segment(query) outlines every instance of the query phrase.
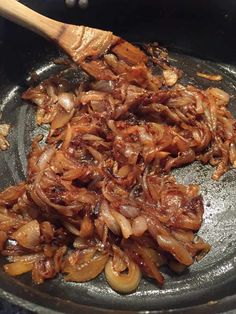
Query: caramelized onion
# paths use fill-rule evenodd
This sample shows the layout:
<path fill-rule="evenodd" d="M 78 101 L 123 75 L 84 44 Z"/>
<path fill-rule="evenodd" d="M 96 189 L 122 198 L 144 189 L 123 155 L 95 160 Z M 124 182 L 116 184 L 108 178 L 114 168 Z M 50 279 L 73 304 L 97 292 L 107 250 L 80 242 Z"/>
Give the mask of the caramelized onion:
<path fill-rule="evenodd" d="M 190 266 L 193 262 L 193 260 L 190 254 L 187 250 L 182 244 L 173 238 L 162 235 L 157 235 L 157 241 L 160 247 L 165 250 L 169 252 L 181 263 L 188 266 L 189 264 Z"/>
<path fill-rule="evenodd" d="M 5 150 L 9 148 L 10 146 L 9 142 L 7 141 L 6 137 L 9 133 L 10 129 L 10 125 L 6 124 L 0 124 L 0 150 Z"/>
<path fill-rule="evenodd" d="M 73 94 L 72 93 L 68 93 L 64 92 L 58 95 L 58 102 L 63 108 L 66 112 L 72 112 L 70 111 L 74 108 L 75 102 L 75 98 Z"/>
<path fill-rule="evenodd" d="M 123 251 L 118 247 L 115 245 L 113 245 L 112 248 L 114 253 L 113 260 L 113 267 L 116 272 L 121 272 L 125 271 L 127 267 L 126 263 L 127 261 L 127 257 Z"/>
<path fill-rule="evenodd" d="M 111 210 L 111 212 L 113 216 L 117 222 L 120 227 L 122 233 L 124 238 L 126 239 L 129 238 L 130 235 L 132 235 L 132 228 L 130 223 L 129 220 L 122 215 L 116 211 L 115 210 Z"/>
<path fill-rule="evenodd" d="M 44 151 L 38 160 L 37 166 L 38 164 L 39 168 L 41 171 L 45 169 L 48 164 L 49 164 L 50 160 L 54 154 L 55 153 L 55 149 L 54 147 L 50 147 L 45 151 Z"/>
<path fill-rule="evenodd" d="M 62 127 L 68 123 L 72 117 L 74 112 L 73 108 L 70 112 L 62 111 L 58 111 L 56 115 L 51 124 L 51 128 L 53 129 L 57 129 Z"/>
<path fill-rule="evenodd" d="M 101 215 L 105 222 L 108 227 L 114 234 L 119 235 L 121 231 L 120 227 L 118 223 L 111 213 L 108 203 L 104 200 L 101 204 Z"/>
<path fill-rule="evenodd" d="M 229 155 L 230 161 L 233 167 L 236 168 L 236 145 L 235 143 L 231 143 L 230 146 L 229 151 Z"/>
<path fill-rule="evenodd" d="M 0 230 L 0 252 L 3 250 L 4 246 L 5 243 L 8 237 L 7 236 L 6 232 Z"/>
<path fill-rule="evenodd" d="M 80 231 L 74 226 L 70 223 L 66 221 L 64 221 L 63 224 L 68 231 L 74 235 L 79 237 L 80 235 Z"/>
<path fill-rule="evenodd" d="M 38 260 L 41 259 L 45 258 L 44 257 L 43 253 L 34 253 L 36 254 L 31 254 L 20 256 L 14 256 L 10 258 L 10 261 L 14 263 L 16 262 L 23 263 L 33 263 Z"/>
<path fill-rule="evenodd" d="M 40 229 L 39 224 L 37 220 L 33 220 L 29 222 L 21 227 L 16 231 L 12 234 L 12 238 L 16 240 L 20 245 L 26 248 L 34 250 L 40 242 Z"/>
<path fill-rule="evenodd" d="M 6 124 L 0 124 L 0 135 L 5 136 L 3 137 L 7 136 L 10 130 L 10 125 Z"/>
<path fill-rule="evenodd" d="M 186 270 L 186 265 L 184 265 L 176 261 L 170 261 L 168 264 L 168 265 L 175 273 L 180 274 Z"/>
<path fill-rule="evenodd" d="M 101 255 L 97 257 L 95 257 L 90 261 L 88 262 L 83 264 L 79 267 L 78 268 L 74 267 L 69 271 L 69 274 L 65 276 L 65 280 L 68 281 L 83 282 L 91 280 L 97 277 L 103 270 L 106 264 L 108 259 L 108 255 L 104 254 Z M 68 271 L 69 270 L 65 271 L 68 272 Z"/>
<path fill-rule="evenodd" d="M 82 33 L 82 47 L 77 47 L 80 55 L 76 60 L 89 75 L 81 71 L 70 62 L 68 69 L 42 82 L 38 86 L 30 88 L 21 96 L 37 105 L 36 123 L 49 125 L 49 132 L 44 142 L 39 143 L 44 136 L 38 136 L 33 140 L 28 162 L 27 181 L 0 193 L 0 254 L 7 257 L 13 263 L 5 266 L 6 273 L 14 276 L 31 270 L 33 282 L 42 283 L 45 279 L 53 278 L 60 272 L 66 273 L 66 280 L 83 282 L 94 278 L 104 270 L 109 283 L 117 292 L 126 293 L 136 290 L 142 274 L 155 279 L 161 285 L 165 280 L 159 268 L 164 265 L 177 272 L 181 272 L 195 260 L 199 260 L 210 250 L 210 245 L 195 235 L 202 223 L 204 210 L 202 197 L 198 186 L 181 184 L 170 174 L 171 170 L 196 160 L 215 167 L 213 179 L 218 180 L 231 166 L 236 168 L 236 121 L 227 108 L 230 96 L 219 88 L 211 87 L 204 90 L 192 85 L 187 86 L 176 83 L 181 72 L 169 64 L 166 51 L 155 45 L 147 45 L 148 57 L 139 49 L 107 33 L 91 33 L 85 26 Z M 5 138 L 9 130 L 8 126 L 0 125 L 0 148 L 9 146 Z M 160 75 L 155 75 L 150 64 L 155 64 Z M 206 74 L 202 76 L 212 79 L 220 79 Z"/>
<path fill-rule="evenodd" d="M 199 76 L 199 77 L 207 79 L 213 81 L 221 81 L 223 79 L 221 75 L 213 74 L 209 74 L 198 72 L 197 71 L 197 76 Z"/>
<path fill-rule="evenodd" d="M 217 99 L 221 101 L 220 105 L 221 104 L 222 104 L 226 105 L 229 101 L 230 98 L 228 93 L 227 93 L 221 89 L 214 87 L 215 88 L 211 87 L 213 88 L 208 88 L 208 91 Z"/>
<path fill-rule="evenodd" d="M 111 260 L 110 258 L 105 267 L 105 275 L 108 282 L 111 287 L 116 291 L 120 293 L 129 293 L 135 290 L 138 286 L 141 279 L 141 273 L 138 266 L 134 263 L 135 262 L 130 261 L 128 267 L 128 273 L 126 274 L 119 273 L 115 270 L 113 266 L 112 259 Z"/>
<path fill-rule="evenodd" d="M 129 205 L 122 205 L 118 208 L 120 209 L 120 213 L 126 217 L 127 218 L 134 218 L 139 214 L 140 210 L 139 208 Z"/>
<path fill-rule="evenodd" d="M 33 268 L 33 262 L 13 262 L 15 263 L 5 264 L 4 266 L 4 270 L 8 275 L 13 276 L 17 276 L 28 272 L 32 270 Z"/>
<path fill-rule="evenodd" d="M 22 196 L 25 191 L 25 187 L 26 187 L 24 182 L 23 182 L 18 185 L 14 186 L 10 186 L 0 193 L 0 205 L 2 205 L 11 204 L 16 202 L 16 200 Z"/>
<path fill-rule="evenodd" d="M 165 80 L 166 85 L 168 86 L 172 86 L 177 82 L 178 78 L 178 76 L 175 71 L 168 69 L 163 71 L 163 75 Z"/>
<path fill-rule="evenodd" d="M 148 228 L 146 219 L 144 217 L 140 216 L 139 216 L 135 218 L 132 223 L 132 232 L 134 236 L 138 236 L 139 237 L 143 235 L 143 234 L 147 229 Z"/>
<path fill-rule="evenodd" d="M 149 270 L 151 273 L 152 277 L 153 277 L 162 285 L 164 281 L 164 278 L 158 269 L 156 264 L 158 260 L 158 255 L 156 254 L 155 256 L 155 250 L 154 252 L 150 249 L 145 248 L 141 248 L 139 245 L 137 248 L 138 252 L 142 258 L 143 258 L 144 262 L 149 269 Z"/>
<path fill-rule="evenodd" d="M 115 87 L 114 81 L 108 80 L 110 81 L 103 80 L 99 80 L 101 81 L 97 81 L 91 84 L 91 86 L 94 90 L 110 93 L 114 90 L 114 85 Z"/>

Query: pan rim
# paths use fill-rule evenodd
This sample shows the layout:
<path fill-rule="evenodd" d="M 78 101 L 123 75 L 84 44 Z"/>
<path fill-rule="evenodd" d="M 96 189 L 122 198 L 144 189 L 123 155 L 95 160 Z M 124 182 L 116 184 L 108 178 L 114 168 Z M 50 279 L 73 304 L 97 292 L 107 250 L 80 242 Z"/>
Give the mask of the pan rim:
<path fill-rule="evenodd" d="M 147 310 L 138 311 L 116 310 L 80 304 L 74 302 L 69 300 L 62 300 L 59 302 L 66 302 L 68 306 L 72 304 L 78 308 L 76 309 L 83 311 L 82 313 L 87 314 L 91 313 L 96 314 L 153 314 L 176 313 L 193 313 L 191 314 L 200 313 L 204 313 L 208 314 L 215 313 L 226 313 L 232 310 L 236 310 L 236 293 L 231 295 L 209 302 L 181 308 L 173 308 L 162 310 Z M 4 290 L 0 287 L 0 298 L 5 300 L 13 304 L 36 313 L 43 314 L 45 313 L 50 314 L 63 314 L 70 313 L 69 311 L 67 312 L 61 311 L 54 309 L 56 307 L 49 308 L 39 304 L 39 303 L 43 304 L 43 293 L 38 293 L 40 292 L 34 290 L 39 302 L 35 303 L 28 300 L 10 292 Z M 59 299 L 56 297 L 51 297 L 53 301 L 53 299 Z"/>

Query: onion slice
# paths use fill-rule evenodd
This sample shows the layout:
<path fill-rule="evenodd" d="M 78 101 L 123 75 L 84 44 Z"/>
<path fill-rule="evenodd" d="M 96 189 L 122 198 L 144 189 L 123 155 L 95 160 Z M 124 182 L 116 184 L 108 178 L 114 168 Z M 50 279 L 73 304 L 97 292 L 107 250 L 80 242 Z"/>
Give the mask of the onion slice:
<path fill-rule="evenodd" d="M 119 273 L 114 269 L 112 259 L 111 260 L 110 258 L 105 267 L 105 275 L 108 282 L 111 287 L 116 291 L 120 293 L 129 293 L 137 289 L 138 286 L 141 279 L 141 273 L 139 268 L 137 264 L 136 264 L 132 261 L 129 262 L 128 269 L 128 273 Z"/>
<path fill-rule="evenodd" d="M 119 235 L 120 235 L 121 231 L 120 227 L 116 220 L 111 213 L 109 209 L 109 205 L 108 205 L 107 201 L 103 200 L 101 204 L 101 215 L 107 226 L 114 234 Z"/>
<path fill-rule="evenodd" d="M 121 229 L 123 236 L 125 239 L 129 238 L 132 234 L 132 228 L 130 223 L 128 219 L 116 211 L 112 209 L 111 212 L 113 216 L 116 220 Z"/>
<path fill-rule="evenodd" d="M 99 275 L 103 270 L 106 264 L 108 259 L 108 255 L 106 254 L 102 254 L 101 256 L 95 257 L 89 262 L 85 263 L 78 267 L 79 268 L 73 267 L 69 273 L 65 278 L 66 281 L 83 282 L 85 282 L 93 279 Z"/>
<path fill-rule="evenodd" d="M 199 77 L 207 79 L 213 81 L 221 81 L 223 79 L 221 75 L 215 74 L 208 74 L 200 72 L 197 72 L 197 76 L 199 76 Z"/>
<path fill-rule="evenodd" d="M 16 240 L 20 245 L 26 248 L 34 250 L 37 245 L 39 245 L 40 241 L 40 228 L 39 224 L 37 220 L 33 220 L 28 223 L 19 228 L 19 229 L 12 234 L 12 238 Z"/>
<path fill-rule="evenodd" d="M 67 93 L 65 92 L 58 95 L 58 102 L 63 108 L 66 112 L 72 112 L 70 111 L 74 108 L 75 102 L 75 96 L 71 93 Z"/>
<path fill-rule="evenodd" d="M 181 263 L 188 266 L 192 264 L 193 262 L 193 260 L 190 254 L 184 246 L 178 241 L 171 237 L 163 235 L 157 235 L 157 241 L 160 247 L 164 250 L 169 252 Z"/>
<path fill-rule="evenodd" d="M 33 262 L 13 262 L 15 263 L 5 264 L 4 266 L 4 270 L 8 275 L 13 276 L 17 276 L 28 272 L 32 270 L 33 268 Z"/>

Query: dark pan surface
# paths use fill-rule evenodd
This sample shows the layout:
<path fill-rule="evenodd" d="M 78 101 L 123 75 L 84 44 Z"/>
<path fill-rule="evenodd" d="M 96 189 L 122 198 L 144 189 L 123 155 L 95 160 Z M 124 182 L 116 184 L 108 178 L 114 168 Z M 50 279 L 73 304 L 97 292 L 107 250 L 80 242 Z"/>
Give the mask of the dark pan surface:
<path fill-rule="evenodd" d="M 57 311 L 68 313 L 74 313 L 80 310 L 83 313 L 90 313 L 103 312 L 103 309 L 110 309 L 122 311 L 133 311 L 164 310 L 193 307 L 198 305 L 207 304 L 201 308 L 192 308 L 191 313 L 197 313 L 201 311 L 207 313 L 216 313 L 220 308 L 226 310 L 236 308 L 236 299 L 232 297 L 230 302 L 223 298 L 233 295 L 236 290 L 236 170 L 231 170 L 218 182 L 211 181 L 212 168 L 208 166 L 203 166 L 198 163 L 174 171 L 180 181 L 186 183 L 200 183 L 205 204 L 205 213 L 204 222 L 199 234 L 212 245 L 212 251 L 201 261 L 191 266 L 189 270 L 180 276 L 175 276 L 164 269 L 166 280 L 164 287 L 160 289 L 155 283 L 149 280 L 143 280 L 138 289 L 134 294 L 123 296 L 116 293 L 109 288 L 102 276 L 91 282 L 82 284 L 66 283 L 60 278 L 48 281 L 44 284 L 39 286 L 32 284 L 30 276 L 26 275 L 18 278 L 10 278 L 0 270 L 0 295 L 26 307 L 45 313 L 45 308 Z M 34 122 L 35 107 L 22 101 L 20 95 L 27 87 L 27 77 L 33 68 L 42 79 L 59 70 L 52 61 L 58 54 L 54 47 L 39 40 L 38 49 L 34 49 L 34 53 L 20 53 L 18 58 L 14 58 L 14 50 L 9 46 L 4 46 L 3 56 L 0 60 L 0 90 L 1 108 L 4 112 L 1 121 L 12 124 L 9 139 L 11 146 L 8 151 L 0 153 L 0 189 L 25 179 L 26 167 L 26 160 L 32 137 L 37 133 L 47 132 L 42 128 L 36 128 Z M 236 69 L 231 66 L 213 63 L 177 53 L 171 53 L 172 64 L 176 65 L 186 73 L 183 79 L 183 83 L 192 83 L 206 89 L 210 85 L 222 88 L 233 96 L 229 108 L 236 118 Z M 196 71 L 207 71 L 221 74 L 224 78 L 222 82 L 211 82 L 196 77 Z M 6 69 L 6 59 L 12 56 L 12 63 Z M 2 258 L 0 264 L 4 264 Z"/>

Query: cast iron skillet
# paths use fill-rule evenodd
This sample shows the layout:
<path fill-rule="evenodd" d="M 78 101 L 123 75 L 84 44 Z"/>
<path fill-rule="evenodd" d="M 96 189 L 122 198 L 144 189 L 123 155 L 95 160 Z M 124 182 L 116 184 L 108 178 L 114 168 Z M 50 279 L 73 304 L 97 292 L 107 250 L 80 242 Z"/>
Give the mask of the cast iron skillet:
<path fill-rule="evenodd" d="M 175 171 L 179 181 L 186 183 L 195 182 L 201 184 L 205 205 L 205 218 L 200 233 L 212 246 L 211 252 L 201 261 L 193 266 L 181 276 L 175 276 L 164 269 L 166 280 L 164 287 L 160 289 L 155 283 L 149 280 L 143 280 L 138 290 L 134 294 L 123 296 L 116 293 L 109 288 L 102 276 L 91 282 L 82 284 L 64 283 L 60 277 L 39 286 L 32 284 L 30 276 L 26 275 L 19 278 L 10 278 L 0 270 L 0 296 L 27 308 L 43 313 L 53 313 L 57 312 L 72 313 L 120 313 L 132 311 L 142 311 L 167 312 L 171 310 L 192 313 L 216 313 L 236 309 L 236 235 L 235 231 L 236 221 L 236 170 L 231 170 L 218 182 L 214 182 L 210 179 L 212 172 L 211 167 L 204 167 L 196 163 Z M 236 91 L 235 46 L 235 6 L 232 1 L 180 1 L 157 0 L 159 1 L 138 0 L 132 1 L 90 0 L 90 6 L 86 11 L 65 9 L 62 1 L 54 0 L 23 1 L 29 6 L 47 15 L 64 21 L 112 30 L 130 41 L 146 42 L 158 40 L 175 52 L 171 54 L 173 64 L 184 70 L 187 74 L 183 79 L 184 83 L 192 83 L 205 88 L 210 85 L 221 87 L 235 97 Z M 21 92 L 27 88 L 27 79 L 31 70 L 36 70 L 41 79 L 59 70 L 52 60 L 60 54 L 53 45 L 33 34 L 8 22 L 0 20 L 0 90 L 1 108 L 3 112 L 2 121 L 12 125 L 10 136 L 11 149 L 0 154 L 0 189 L 25 179 L 26 159 L 32 137 L 37 133 L 46 130 L 36 128 L 34 122 L 34 108 L 20 99 Z M 221 74 L 224 78 L 223 82 L 212 83 L 196 77 L 195 73 L 202 70 Z M 232 96 L 230 109 L 236 117 L 236 99 Z M 199 56 L 216 62 L 204 61 L 192 56 Z"/>

